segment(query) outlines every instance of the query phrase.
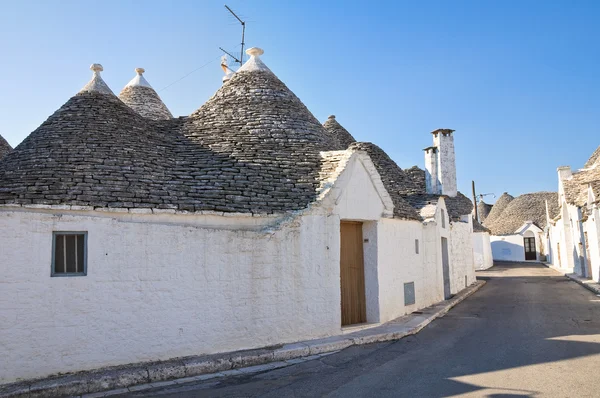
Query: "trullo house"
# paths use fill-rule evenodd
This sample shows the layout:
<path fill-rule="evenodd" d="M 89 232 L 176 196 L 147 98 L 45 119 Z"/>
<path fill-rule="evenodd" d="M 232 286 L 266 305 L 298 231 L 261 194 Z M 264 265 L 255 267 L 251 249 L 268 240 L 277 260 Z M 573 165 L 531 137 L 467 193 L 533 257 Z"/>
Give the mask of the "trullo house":
<path fill-rule="evenodd" d="M 474 282 L 471 202 L 457 190 L 453 130 L 434 130 L 434 145 L 426 150 L 426 169 L 401 170 L 376 144 L 358 142 L 332 117 L 322 125 L 261 59 L 262 50 L 252 47 L 249 60 L 202 106 L 187 117 L 175 119 L 139 69 L 117 98 L 101 77 L 102 66 L 93 64 L 93 79 L 0 161 L 0 249 L 2 284 L 0 291 L 0 341 L 10 344 L 0 344 L 0 383 L 121 364 L 255 348 L 340 334 L 345 325 L 385 322 L 447 298 Z"/>
<path fill-rule="evenodd" d="M 550 248 L 550 255 L 548 261 L 556 268 L 568 273 L 575 273 L 579 276 L 592 279 L 596 282 L 600 281 L 600 216 L 598 208 L 598 203 L 600 196 L 600 146 L 587 161 L 582 169 L 572 171 L 570 166 L 558 167 L 558 202 L 559 210 L 556 216 L 550 219 L 550 227 L 548 233 L 548 240 Z"/>

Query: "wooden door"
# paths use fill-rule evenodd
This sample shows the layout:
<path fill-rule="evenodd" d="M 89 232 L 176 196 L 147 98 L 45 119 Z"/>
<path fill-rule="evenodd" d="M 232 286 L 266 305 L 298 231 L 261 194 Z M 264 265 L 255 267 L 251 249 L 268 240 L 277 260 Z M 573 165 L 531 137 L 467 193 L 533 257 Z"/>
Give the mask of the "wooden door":
<path fill-rule="evenodd" d="M 525 260 L 537 260 L 537 255 L 535 239 L 534 237 L 525 237 L 524 240 Z"/>
<path fill-rule="evenodd" d="M 358 222 L 351 222 L 341 221 L 340 226 L 341 247 L 340 262 L 341 290 L 341 301 L 342 325 L 348 325 L 366 322 L 365 278 L 364 273 L 362 223 Z"/>

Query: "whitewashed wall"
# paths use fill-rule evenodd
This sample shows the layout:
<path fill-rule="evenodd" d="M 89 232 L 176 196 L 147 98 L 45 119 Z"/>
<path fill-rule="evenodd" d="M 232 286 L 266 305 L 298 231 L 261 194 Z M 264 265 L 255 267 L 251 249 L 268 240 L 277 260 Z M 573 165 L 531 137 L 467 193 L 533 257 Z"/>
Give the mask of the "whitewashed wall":
<path fill-rule="evenodd" d="M 493 258 L 491 249 L 490 236 L 488 232 L 479 232 L 473 233 L 472 240 L 473 244 L 474 264 L 476 270 L 484 270 L 488 269 L 493 266 Z"/>
<path fill-rule="evenodd" d="M 493 259 L 499 261 L 525 261 L 523 236 L 516 234 L 518 235 L 491 236 L 490 239 Z"/>
<path fill-rule="evenodd" d="M 473 253 L 472 232 L 472 225 L 470 221 L 468 222 L 451 222 L 451 238 L 449 243 L 450 247 L 450 285 L 452 294 L 456 294 L 471 284 L 475 282 L 476 278 L 475 273 Z"/>
<path fill-rule="evenodd" d="M 118 218 L 0 211 L 0 256 L 4 264 L 0 286 L 0 341 L 11 343 L 0 345 L 0 382 L 126 363 L 265 346 L 338 333 L 340 329 L 339 248 L 339 226 L 335 218 L 308 215 L 272 234 L 262 232 L 213 230 L 186 226 L 153 224 Z M 83 277 L 50 277 L 52 231 L 88 231 L 88 275 Z"/>
<path fill-rule="evenodd" d="M 595 208 L 591 210 L 587 220 L 583 224 L 584 229 L 587 234 L 587 243 L 589 246 L 589 257 L 586 258 L 589 263 L 589 268 L 591 272 L 590 278 L 597 282 L 600 281 L 600 264 L 599 229 L 599 215 L 598 209 Z"/>
<path fill-rule="evenodd" d="M 382 219 L 378 224 L 378 272 L 380 322 L 385 322 L 443 300 L 443 288 L 441 276 L 441 264 L 424 262 L 424 255 L 423 226 L 420 222 L 389 219 Z M 415 304 L 404 306 L 404 284 L 414 282 L 415 290 Z M 415 240 L 419 240 L 419 253 L 417 254 L 415 248 Z"/>

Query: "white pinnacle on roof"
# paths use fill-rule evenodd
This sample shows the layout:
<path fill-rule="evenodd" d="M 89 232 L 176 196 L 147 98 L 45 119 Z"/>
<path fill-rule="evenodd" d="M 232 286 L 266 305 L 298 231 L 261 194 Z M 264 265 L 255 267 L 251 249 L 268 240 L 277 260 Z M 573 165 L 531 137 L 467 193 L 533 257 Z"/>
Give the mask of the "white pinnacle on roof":
<path fill-rule="evenodd" d="M 103 69 L 102 65 L 94 63 L 89 67 L 93 72 L 93 76 L 91 80 L 80 90 L 80 93 L 85 92 L 96 92 L 104 94 L 115 95 L 106 83 L 105 83 L 100 74 Z"/>
<path fill-rule="evenodd" d="M 135 71 L 137 73 L 135 77 L 126 85 L 126 87 L 130 87 L 139 86 L 153 88 L 143 76 L 144 71 L 146 70 L 143 68 L 136 68 Z"/>
<path fill-rule="evenodd" d="M 253 47 L 246 50 L 246 54 L 250 55 L 250 59 L 244 63 L 244 65 L 238 69 L 237 73 L 242 72 L 246 72 L 263 71 L 272 73 L 270 69 L 263 63 L 260 57 L 264 52 L 263 50 L 257 47 Z"/>
<path fill-rule="evenodd" d="M 143 76 L 145 68 L 135 68 L 136 75 L 123 89 L 118 96 L 123 102 L 140 115 L 147 118 L 155 120 L 164 120 L 172 118 L 172 115 L 159 96 L 149 83 Z"/>

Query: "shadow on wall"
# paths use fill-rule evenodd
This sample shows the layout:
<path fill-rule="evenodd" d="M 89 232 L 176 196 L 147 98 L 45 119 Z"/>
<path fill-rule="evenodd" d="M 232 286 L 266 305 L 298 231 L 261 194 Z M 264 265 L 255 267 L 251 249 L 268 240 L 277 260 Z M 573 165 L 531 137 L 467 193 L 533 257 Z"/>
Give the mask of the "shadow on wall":
<path fill-rule="evenodd" d="M 524 248 L 522 245 L 519 245 L 505 241 L 491 241 L 492 254 L 493 260 L 506 261 L 525 261 L 525 257 Z"/>

